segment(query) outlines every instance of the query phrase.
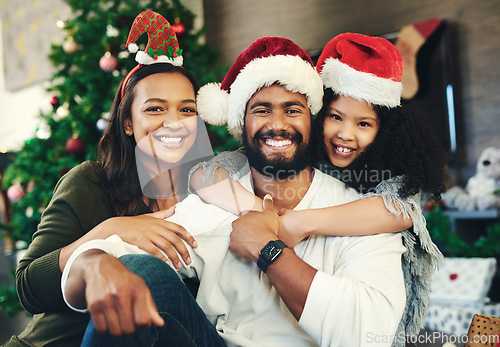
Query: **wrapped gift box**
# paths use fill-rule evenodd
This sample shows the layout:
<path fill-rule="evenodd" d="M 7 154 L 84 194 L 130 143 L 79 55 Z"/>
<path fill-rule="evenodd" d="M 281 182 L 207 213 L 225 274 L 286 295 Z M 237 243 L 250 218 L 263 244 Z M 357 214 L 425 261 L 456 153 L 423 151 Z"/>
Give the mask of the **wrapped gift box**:
<path fill-rule="evenodd" d="M 481 314 L 500 317 L 500 303 L 490 303 L 487 294 L 497 270 L 495 258 L 450 258 L 445 258 L 439 270 L 433 275 L 431 287 L 431 303 L 424 321 L 424 328 L 445 333 L 451 335 L 466 335 L 474 314 Z"/>
<path fill-rule="evenodd" d="M 460 336 L 467 335 L 470 324 L 475 313 L 476 314 L 482 314 L 496 317 L 500 317 L 500 303 L 495 304 L 487 304 L 480 307 L 447 306 L 435 305 L 431 305 L 424 321 L 424 328 L 434 331 L 438 331 L 450 335 L 455 335 Z"/>

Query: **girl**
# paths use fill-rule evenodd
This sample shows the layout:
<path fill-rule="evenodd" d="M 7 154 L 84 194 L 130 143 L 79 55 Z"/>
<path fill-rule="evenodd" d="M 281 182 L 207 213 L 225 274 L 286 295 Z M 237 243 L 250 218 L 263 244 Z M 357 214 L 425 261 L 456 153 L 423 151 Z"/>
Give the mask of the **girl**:
<path fill-rule="evenodd" d="M 314 122 L 313 131 L 317 140 L 316 166 L 323 171 L 331 174 L 358 190 L 365 198 L 346 204 L 322 209 L 296 211 L 292 210 L 280 211 L 280 223 L 279 236 L 290 248 L 309 235 L 354 236 L 403 231 L 404 244 L 407 248 L 403 261 L 403 267 L 407 289 L 407 309 L 398 332 L 417 335 L 428 303 L 430 277 L 442 255 L 430 239 L 421 210 L 421 194 L 425 192 L 438 199 L 442 191 L 445 175 L 443 154 L 439 147 L 415 116 L 399 107 L 401 94 L 402 58 L 396 47 L 385 39 L 346 32 L 334 38 L 325 46 L 316 67 L 322 78 L 325 88 L 323 107 Z M 204 170 L 197 169 L 191 177 L 191 185 L 203 199 L 235 213 L 250 209 L 261 210 L 262 202 L 231 179 L 242 165 L 220 165 L 238 162 L 237 156 L 231 155 L 230 159 L 222 157 L 201 165 Z"/>
<path fill-rule="evenodd" d="M 187 190 L 187 183 L 182 180 L 197 158 L 205 157 L 212 153 L 203 121 L 197 117 L 195 98 L 198 86 L 192 75 L 184 68 L 173 64 L 174 59 L 167 58 L 167 63 L 139 65 L 130 72 L 118 88 L 110 113 L 110 120 L 99 144 L 100 161 L 96 162 L 85 162 L 74 168 L 59 181 L 26 254 L 17 268 L 17 290 L 24 307 L 30 312 L 35 314 L 33 320 L 22 334 L 12 337 L 6 345 L 28 345 L 39 346 L 51 344 L 69 346 L 79 346 L 89 320 L 89 315 L 68 310 L 61 293 L 61 274 L 71 253 L 81 244 L 91 239 L 104 239 L 116 233 L 125 241 L 179 267 L 179 253 L 185 262 L 190 263 L 189 254 L 182 240 L 196 248 L 196 243 L 183 227 L 163 220 L 174 212 L 170 208 L 183 198 Z M 159 48 L 164 47 L 163 40 L 170 43 L 174 52 L 179 50 L 177 41 L 170 38 L 167 31 L 169 24 L 162 16 L 147 10 L 146 15 L 156 17 L 159 30 L 158 40 Z M 150 184 L 163 190 L 154 196 L 146 189 Z"/>

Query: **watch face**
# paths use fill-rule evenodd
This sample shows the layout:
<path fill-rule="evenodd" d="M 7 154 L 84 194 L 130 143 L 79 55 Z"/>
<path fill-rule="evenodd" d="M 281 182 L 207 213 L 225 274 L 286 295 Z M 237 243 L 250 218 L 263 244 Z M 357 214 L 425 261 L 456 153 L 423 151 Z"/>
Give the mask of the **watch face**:
<path fill-rule="evenodd" d="M 266 261 L 270 262 L 273 260 L 281 253 L 282 249 L 272 244 L 269 244 L 261 250 L 260 254 Z"/>

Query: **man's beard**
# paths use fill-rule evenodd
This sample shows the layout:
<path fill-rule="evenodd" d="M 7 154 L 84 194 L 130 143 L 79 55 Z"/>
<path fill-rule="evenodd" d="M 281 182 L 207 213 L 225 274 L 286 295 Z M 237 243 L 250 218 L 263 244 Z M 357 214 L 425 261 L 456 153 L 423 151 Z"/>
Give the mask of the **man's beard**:
<path fill-rule="evenodd" d="M 271 130 L 265 132 L 261 131 L 257 132 L 250 142 L 245 129 L 243 135 L 243 143 L 245 151 L 250 167 L 256 169 L 260 174 L 277 179 L 286 179 L 297 174 L 312 163 L 312 148 L 311 143 L 304 143 L 302 135 L 297 132 L 292 134 L 286 131 L 282 131 L 278 132 Z M 267 157 L 261 149 L 261 139 L 267 137 L 274 137 L 278 136 L 284 139 L 291 139 L 296 146 L 296 151 L 292 158 L 287 158 L 283 155 L 279 155 L 271 159 Z"/>

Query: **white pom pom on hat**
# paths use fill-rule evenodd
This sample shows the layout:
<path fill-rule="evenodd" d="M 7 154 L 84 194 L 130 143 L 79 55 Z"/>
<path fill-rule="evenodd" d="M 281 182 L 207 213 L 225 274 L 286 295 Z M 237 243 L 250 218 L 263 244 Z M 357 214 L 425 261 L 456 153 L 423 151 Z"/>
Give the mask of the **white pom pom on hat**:
<path fill-rule="evenodd" d="M 128 46 L 128 51 L 131 53 L 137 53 L 138 49 L 138 45 L 135 43 L 130 43 Z"/>
<path fill-rule="evenodd" d="M 197 98 L 197 103 L 198 109 L 204 110 L 203 114 L 204 114 L 203 120 L 212 125 L 219 126 L 226 124 L 228 116 L 228 106 L 229 94 L 220 88 L 221 83 L 210 83 L 200 88 Z"/>

